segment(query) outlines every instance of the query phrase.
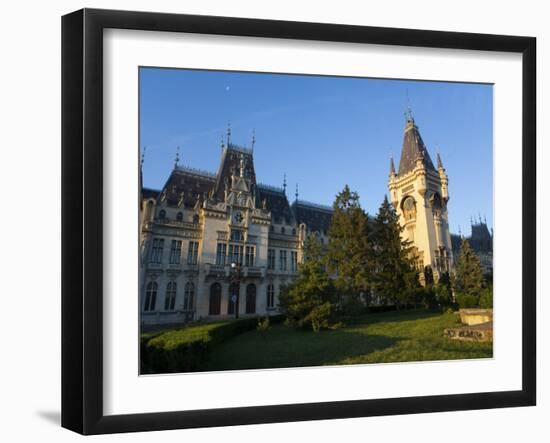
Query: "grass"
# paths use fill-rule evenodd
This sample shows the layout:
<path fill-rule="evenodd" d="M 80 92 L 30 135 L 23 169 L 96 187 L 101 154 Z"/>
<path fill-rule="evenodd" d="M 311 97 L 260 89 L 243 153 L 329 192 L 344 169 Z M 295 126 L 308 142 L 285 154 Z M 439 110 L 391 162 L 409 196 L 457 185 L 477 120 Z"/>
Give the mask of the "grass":
<path fill-rule="evenodd" d="M 443 338 L 443 329 L 457 325 L 457 317 L 451 313 L 439 314 L 422 311 L 398 312 L 371 314 L 349 320 L 346 326 L 335 330 L 325 330 L 318 333 L 295 330 L 285 325 L 275 325 L 265 332 L 252 331 L 239 335 L 215 347 L 205 361 L 201 370 L 230 370 L 352 364 L 483 358 L 492 357 L 492 343 L 461 342 Z"/>

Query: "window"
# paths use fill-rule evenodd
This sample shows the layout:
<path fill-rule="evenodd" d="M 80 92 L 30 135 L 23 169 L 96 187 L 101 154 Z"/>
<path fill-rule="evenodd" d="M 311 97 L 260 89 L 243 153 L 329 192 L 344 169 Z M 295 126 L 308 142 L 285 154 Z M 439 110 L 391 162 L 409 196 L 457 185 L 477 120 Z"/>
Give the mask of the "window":
<path fill-rule="evenodd" d="M 178 222 L 182 222 L 183 220 L 183 214 L 182 212 L 178 212 L 176 218 L 176 219 Z"/>
<path fill-rule="evenodd" d="M 217 245 L 216 260 L 216 265 L 225 265 L 226 258 L 227 252 L 227 245 L 224 243 L 218 243 Z"/>
<path fill-rule="evenodd" d="M 230 244 L 229 247 L 229 259 L 231 263 L 235 263 L 239 265 L 242 265 L 243 259 L 243 246 L 241 245 Z"/>
<path fill-rule="evenodd" d="M 297 251 L 291 251 L 290 255 L 291 259 L 291 270 L 292 272 L 296 272 L 297 270 Z"/>
<path fill-rule="evenodd" d="M 163 248 L 164 244 L 164 239 L 155 238 L 154 240 L 153 238 L 153 243 L 151 255 L 151 263 L 161 263 L 162 261 Z"/>
<path fill-rule="evenodd" d="M 280 270 L 282 271 L 286 271 L 287 269 L 287 251 L 285 250 L 281 250 L 279 251 L 280 253 L 279 257 L 280 259 Z"/>
<path fill-rule="evenodd" d="M 174 310 L 175 306 L 176 296 L 176 291 L 177 287 L 176 282 L 171 281 L 167 285 L 166 289 L 165 302 L 164 308 L 167 312 L 168 311 Z"/>
<path fill-rule="evenodd" d="M 285 227 L 281 227 L 281 234 L 285 234 Z"/>
<path fill-rule="evenodd" d="M 256 312 L 256 285 L 252 283 L 251 283 L 247 285 L 246 292 L 246 296 L 245 313 L 248 314 L 252 314 Z"/>
<path fill-rule="evenodd" d="M 273 308 L 274 306 L 274 285 L 272 284 L 268 284 L 267 289 L 267 308 Z"/>
<path fill-rule="evenodd" d="M 270 227 L 270 232 L 274 232 L 274 227 L 272 224 Z"/>
<path fill-rule="evenodd" d="M 292 230 L 292 235 L 295 236 L 296 234 L 296 230 L 294 227 Z"/>
<path fill-rule="evenodd" d="M 245 265 L 246 266 L 250 266 L 250 267 L 254 266 L 255 252 L 255 247 L 253 246 L 246 246 Z"/>
<path fill-rule="evenodd" d="M 163 220 L 164 219 L 166 218 L 166 212 L 165 210 L 161 210 L 159 213 L 159 219 Z"/>
<path fill-rule="evenodd" d="M 231 240 L 234 241 L 244 241 L 244 235 L 242 231 L 238 230 L 231 230 Z"/>
<path fill-rule="evenodd" d="M 158 284 L 155 282 L 150 282 L 147 284 L 146 291 L 146 296 L 145 300 L 144 311 L 152 311 L 155 309 Z"/>
<path fill-rule="evenodd" d="M 180 264 L 181 251 L 182 247 L 182 241 L 180 240 L 172 240 L 171 245 L 169 261 L 170 264 Z"/>
<path fill-rule="evenodd" d="M 218 283 L 213 283 L 210 288 L 209 312 L 209 315 L 220 315 L 221 299 L 221 285 Z"/>
<path fill-rule="evenodd" d="M 198 249 L 199 243 L 194 241 L 190 241 L 188 247 L 188 252 L 187 263 L 193 265 L 197 264 L 198 254 Z"/>
<path fill-rule="evenodd" d="M 194 283 L 190 282 L 187 282 L 185 286 L 184 299 L 183 310 L 186 311 L 191 311 L 193 310 L 194 290 Z"/>
<path fill-rule="evenodd" d="M 199 220 L 199 216 L 195 214 L 193 217 L 193 222 L 194 224 L 198 224 L 200 219 Z"/>
<path fill-rule="evenodd" d="M 275 269 L 275 250 L 273 249 L 268 249 L 268 269 L 272 269 L 271 270 Z"/>

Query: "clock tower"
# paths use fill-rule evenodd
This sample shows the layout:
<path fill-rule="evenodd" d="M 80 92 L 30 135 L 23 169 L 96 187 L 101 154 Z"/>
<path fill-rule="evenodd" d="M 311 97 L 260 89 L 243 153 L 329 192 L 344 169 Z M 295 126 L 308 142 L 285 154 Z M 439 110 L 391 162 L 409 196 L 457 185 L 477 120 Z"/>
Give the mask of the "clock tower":
<path fill-rule="evenodd" d="M 389 189 L 392 203 L 398 213 L 400 222 L 403 227 L 402 235 L 404 239 L 411 242 L 417 257 L 417 266 L 419 270 L 427 266 L 431 266 L 436 281 L 442 273 L 451 271 L 453 264 L 451 238 L 449 229 L 447 205 L 449 200 L 448 183 L 448 178 L 439 153 L 437 157 L 437 169 L 433 164 L 410 110 L 406 115 L 403 144 L 399 168 L 396 173 L 393 159 L 390 160 Z"/>

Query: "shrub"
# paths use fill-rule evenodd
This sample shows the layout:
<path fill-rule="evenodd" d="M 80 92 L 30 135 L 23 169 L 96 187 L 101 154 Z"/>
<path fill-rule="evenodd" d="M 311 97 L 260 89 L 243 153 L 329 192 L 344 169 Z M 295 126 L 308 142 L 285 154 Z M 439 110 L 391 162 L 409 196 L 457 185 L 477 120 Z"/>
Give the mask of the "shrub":
<path fill-rule="evenodd" d="M 474 295 L 464 294 L 457 294 L 456 299 L 460 309 L 474 308 L 478 307 L 479 303 L 479 298 Z"/>
<path fill-rule="evenodd" d="M 484 288 L 481 293 L 479 300 L 479 307 L 481 308 L 488 309 L 492 309 L 493 307 L 493 293 L 492 288 Z"/>
<path fill-rule="evenodd" d="M 301 321 L 300 326 L 310 328 L 315 332 L 317 332 L 324 328 L 328 328 L 331 315 L 332 305 L 328 302 L 326 302 L 313 308 Z"/>
<path fill-rule="evenodd" d="M 261 333 L 262 337 L 265 338 L 267 332 L 270 328 L 270 320 L 269 316 L 265 316 L 267 317 L 258 317 L 258 320 L 256 330 Z"/>
<path fill-rule="evenodd" d="M 168 331 L 152 336 L 143 336 L 140 343 L 141 374 L 184 372 L 198 371 L 213 347 L 239 334 L 253 330 L 257 327 L 258 318 L 246 318 L 233 321 L 190 325 L 177 329 Z M 284 317 L 279 315 L 270 317 L 270 323 L 282 322 Z"/>

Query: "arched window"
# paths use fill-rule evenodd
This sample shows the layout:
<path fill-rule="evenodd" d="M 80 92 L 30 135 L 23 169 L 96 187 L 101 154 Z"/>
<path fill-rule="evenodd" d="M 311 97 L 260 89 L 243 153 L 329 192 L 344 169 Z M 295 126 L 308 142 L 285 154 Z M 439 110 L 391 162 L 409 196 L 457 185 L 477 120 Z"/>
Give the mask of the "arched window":
<path fill-rule="evenodd" d="M 246 311 L 244 311 L 248 314 L 252 314 L 256 312 L 256 285 L 252 283 L 248 285 L 246 291 Z"/>
<path fill-rule="evenodd" d="M 146 290 L 146 294 L 144 307 L 144 311 L 152 311 L 155 309 L 158 284 L 152 281 L 147 284 Z"/>
<path fill-rule="evenodd" d="M 183 214 L 182 212 L 178 212 L 176 218 L 176 219 L 178 222 L 182 222 L 183 220 Z"/>
<path fill-rule="evenodd" d="M 267 308 L 273 308 L 274 306 L 274 285 L 272 284 L 268 284 L 267 289 Z"/>
<path fill-rule="evenodd" d="M 184 311 L 191 311 L 193 310 L 194 290 L 194 283 L 190 282 L 187 282 L 185 286 L 184 298 L 184 302 L 183 307 Z"/>
<path fill-rule="evenodd" d="M 175 305 L 176 297 L 177 286 L 176 282 L 172 281 L 170 281 L 167 285 L 166 289 L 165 300 L 164 309 L 167 311 L 171 311 L 175 309 Z"/>
<path fill-rule="evenodd" d="M 234 282 L 229 286 L 228 295 L 228 309 L 227 313 L 230 315 L 235 314 L 235 311 L 236 303 L 238 299 L 240 290 L 240 286 L 239 283 Z"/>
<path fill-rule="evenodd" d="M 163 208 L 163 210 L 159 211 L 159 219 L 163 220 L 164 219 L 166 218 L 166 212 Z"/>
<path fill-rule="evenodd" d="M 272 225 L 270 225 L 270 232 L 274 232 L 274 226 Z"/>
<path fill-rule="evenodd" d="M 195 214 L 193 217 L 193 223 L 198 224 L 199 222 L 199 216 Z"/>
<path fill-rule="evenodd" d="M 209 315 L 220 315 L 221 297 L 221 285 L 218 283 L 213 283 L 210 288 L 209 312 Z"/>
<path fill-rule="evenodd" d="M 292 230 L 292 235 L 295 236 L 296 234 L 296 230 L 294 227 Z"/>
<path fill-rule="evenodd" d="M 285 227 L 281 227 L 281 234 L 285 234 Z"/>

